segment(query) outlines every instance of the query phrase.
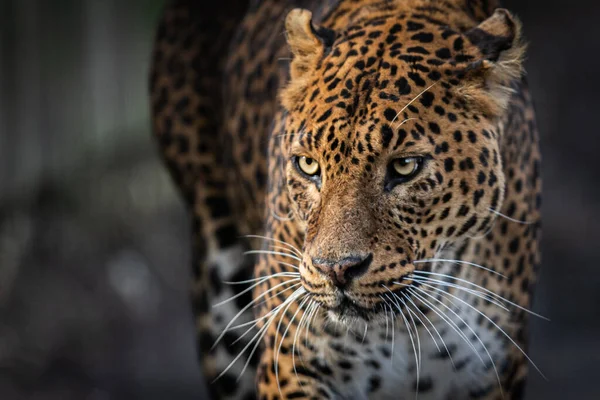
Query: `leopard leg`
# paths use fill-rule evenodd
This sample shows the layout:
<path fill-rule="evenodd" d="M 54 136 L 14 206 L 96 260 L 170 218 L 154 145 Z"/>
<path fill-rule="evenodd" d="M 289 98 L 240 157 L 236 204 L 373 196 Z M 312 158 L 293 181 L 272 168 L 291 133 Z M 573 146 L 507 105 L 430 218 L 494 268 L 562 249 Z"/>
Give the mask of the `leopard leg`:
<path fill-rule="evenodd" d="M 237 281 L 249 279 L 252 274 L 252 261 L 243 255 L 246 245 L 240 238 L 240 230 L 235 203 L 228 192 L 229 175 L 224 154 L 226 148 L 222 143 L 222 125 L 219 117 L 223 108 L 221 94 L 222 75 L 229 41 L 246 7 L 245 1 L 222 0 L 217 3 L 187 0 L 170 2 L 164 12 L 156 39 L 151 80 L 153 127 L 160 146 L 162 156 L 169 168 L 171 174 L 193 215 L 193 269 L 195 278 L 192 293 L 198 338 L 198 350 L 204 374 L 213 398 L 253 398 L 255 394 L 253 363 L 237 383 L 236 379 L 247 359 L 245 355 L 223 375 L 219 376 L 233 361 L 245 344 L 244 340 L 231 344 L 238 337 L 228 334 L 213 348 L 216 339 L 223 331 L 226 325 L 250 299 L 250 293 L 218 307 L 213 306 L 238 294 L 244 287 L 240 285 L 225 285 L 223 281 Z M 235 323 L 243 323 L 252 317 L 248 310 Z"/>

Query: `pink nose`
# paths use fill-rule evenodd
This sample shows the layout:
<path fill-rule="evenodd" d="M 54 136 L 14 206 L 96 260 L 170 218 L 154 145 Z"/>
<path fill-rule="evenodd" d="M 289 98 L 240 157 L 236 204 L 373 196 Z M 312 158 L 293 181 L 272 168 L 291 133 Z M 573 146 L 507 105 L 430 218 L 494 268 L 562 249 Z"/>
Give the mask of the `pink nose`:
<path fill-rule="evenodd" d="M 341 288 L 345 286 L 354 279 L 363 275 L 366 273 L 373 259 L 373 255 L 371 254 L 365 256 L 351 256 L 336 260 L 317 258 L 312 258 L 313 266 L 323 275 L 329 278 L 334 285 Z"/>

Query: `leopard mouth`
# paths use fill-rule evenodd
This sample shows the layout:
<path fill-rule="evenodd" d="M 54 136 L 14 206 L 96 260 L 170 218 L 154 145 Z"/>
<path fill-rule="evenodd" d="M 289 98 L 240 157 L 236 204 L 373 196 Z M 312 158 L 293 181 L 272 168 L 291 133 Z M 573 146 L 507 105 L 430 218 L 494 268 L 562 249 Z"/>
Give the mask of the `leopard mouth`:
<path fill-rule="evenodd" d="M 339 294 L 337 304 L 333 307 L 328 308 L 329 312 L 334 314 L 338 319 L 343 320 L 361 319 L 367 321 L 371 320 L 375 314 L 379 312 L 374 308 L 368 308 L 360 305 L 351 299 L 345 294 Z"/>
<path fill-rule="evenodd" d="M 367 322 L 371 322 L 378 321 L 386 317 L 387 313 L 390 312 L 395 314 L 398 310 L 397 307 L 402 308 L 402 304 L 391 303 L 383 301 L 379 301 L 370 306 L 361 305 L 359 301 L 352 298 L 352 295 L 343 291 L 337 291 L 335 295 L 335 304 L 333 305 L 324 306 L 327 311 L 338 321 L 345 322 L 360 320 Z M 393 304 L 393 308 L 388 304 Z"/>

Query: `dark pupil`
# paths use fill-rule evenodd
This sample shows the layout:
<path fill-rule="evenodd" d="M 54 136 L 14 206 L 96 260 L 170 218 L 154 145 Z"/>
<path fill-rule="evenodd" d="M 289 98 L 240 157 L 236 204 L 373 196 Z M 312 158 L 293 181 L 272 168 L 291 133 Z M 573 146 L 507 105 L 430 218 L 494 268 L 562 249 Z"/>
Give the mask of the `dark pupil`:
<path fill-rule="evenodd" d="M 306 161 L 305 161 L 307 165 L 311 165 L 313 161 L 312 159 L 308 158 L 306 158 Z"/>

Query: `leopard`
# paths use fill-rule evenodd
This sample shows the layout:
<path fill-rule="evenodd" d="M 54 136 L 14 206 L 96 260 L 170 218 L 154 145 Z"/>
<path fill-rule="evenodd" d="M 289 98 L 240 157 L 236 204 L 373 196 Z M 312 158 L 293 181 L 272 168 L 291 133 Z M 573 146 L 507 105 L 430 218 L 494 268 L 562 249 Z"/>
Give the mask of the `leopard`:
<path fill-rule="evenodd" d="M 530 371 L 544 375 L 528 354 L 529 319 L 542 316 L 532 311 L 534 290 L 541 262 L 541 158 L 534 106 L 524 67 L 528 47 L 519 18 L 494 0 L 223 0 L 216 2 L 174 0 L 165 5 L 157 30 L 150 70 L 152 129 L 158 151 L 190 216 L 192 264 L 190 294 L 198 345 L 196 350 L 211 399 L 522 399 Z"/>

